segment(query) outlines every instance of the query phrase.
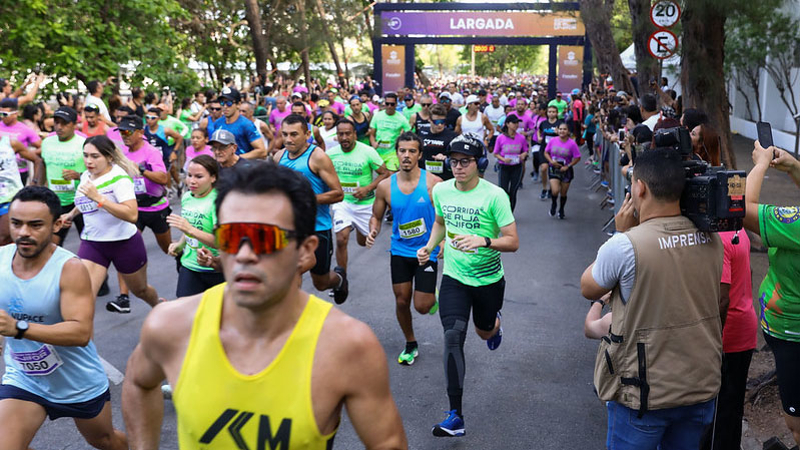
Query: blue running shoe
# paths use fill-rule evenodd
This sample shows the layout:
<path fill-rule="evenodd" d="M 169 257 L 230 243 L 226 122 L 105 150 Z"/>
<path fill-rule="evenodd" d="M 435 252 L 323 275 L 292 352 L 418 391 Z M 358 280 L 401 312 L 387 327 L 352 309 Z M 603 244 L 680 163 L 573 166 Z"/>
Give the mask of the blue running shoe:
<path fill-rule="evenodd" d="M 503 333 L 502 328 L 502 324 L 498 329 L 496 334 L 486 341 L 489 350 L 496 350 L 500 345 L 502 341 L 502 337 Z M 502 318 L 502 315 L 498 310 L 497 316 L 498 320 Z"/>
<path fill-rule="evenodd" d="M 461 437 L 465 435 L 465 428 L 463 419 L 457 415 L 455 410 L 445 411 L 448 416 L 444 421 L 433 426 L 432 430 L 432 434 L 437 437 Z"/>

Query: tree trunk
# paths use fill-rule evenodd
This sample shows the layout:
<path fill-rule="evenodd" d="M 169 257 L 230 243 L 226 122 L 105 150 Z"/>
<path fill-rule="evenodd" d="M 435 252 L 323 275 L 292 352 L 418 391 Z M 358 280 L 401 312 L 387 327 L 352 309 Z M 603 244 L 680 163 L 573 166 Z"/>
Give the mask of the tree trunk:
<path fill-rule="evenodd" d="M 245 0 L 245 17 L 249 26 L 252 40 L 254 53 L 256 64 L 256 73 L 260 75 L 262 80 L 266 80 L 267 72 L 267 57 L 268 49 L 262 26 L 260 9 L 256 0 Z"/>
<path fill-rule="evenodd" d="M 296 4 L 300 15 L 300 20 L 299 29 L 301 40 L 301 57 L 305 82 L 310 86 L 311 78 L 310 73 L 309 50 L 308 41 L 307 37 L 305 0 L 297 0 Z"/>
<path fill-rule="evenodd" d="M 650 6 L 650 0 L 628 0 L 632 23 L 633 38 L 635 55 L 637 64 L 638 96 L 641 96 L 647 93 L 653 93 L 653 89 L 649 82 L 652 78 L 657 80 L 657 87 L 660 83 L 659 61 L 650 55 L 648 49 L 648 42 L 649 36 L 656 30 L 649 18 Z"/>
<path fill-rule="evenodd" d="M 346 82 L 340 61 L 336 50 L 334 41 L 331 38 L 327 22 L 325 10 L 322 0 L 315 0 L 315 4 L 320 16 L 323 34 L 327 45 L 330 52 L 336 68 L 338 81 L 341 87 L 346 87 Z"/>
<path fill-rule="evenodd" d="M 593 53 L 597 59 L 601 73 L 607 71 L 611 74 L 615 87 L 619 90 L 623 90 L 629 93 L 634 93 L 633 85 L 627 71 L 624 67 L 614 40 L 610 24 L 611 13 L 614 1 L 610 0 L 605 1 L 599 0 L 580 0 L 581 15 L 593 48 Z"/>
<path fill-rule="evenodd" d="M 736 169 L 736 161 L 732 146 L 729 112 L 729 101 L 726 88 L 723 65 L 726 15 L 723 4 L 706 0 L 687 2 L 682 18 L 683 30 L 682 49 L 683 53 L 681 78 L 683 89 L 683 107 L 700 109 L 706 112 L 711 126 L 718 132 L 721 138 L 721 153 L 729 168 Z"/>

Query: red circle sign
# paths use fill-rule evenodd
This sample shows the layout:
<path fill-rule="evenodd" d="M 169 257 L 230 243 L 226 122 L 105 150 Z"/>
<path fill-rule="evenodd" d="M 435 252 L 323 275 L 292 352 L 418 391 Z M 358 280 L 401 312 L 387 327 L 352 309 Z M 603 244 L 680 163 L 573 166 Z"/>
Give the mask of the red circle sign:
<path fill-rule="evenodd" d="M 668 30 L 662 29 L 651 34 L 648 40 L 648 51 L 654 58 L 661 59 L 666 59 L 674 55 L 677 50 L 678 40 L 675 34 Z"/>
<path fill-rule="evenodd" d="M 668 28 L 674 26 L 680 18 L 681 14 L 681 10 L 679 4 L 673 0 L 658 0 L 651 6 L 650 13 L 650 20 L 657 28 Z"/>

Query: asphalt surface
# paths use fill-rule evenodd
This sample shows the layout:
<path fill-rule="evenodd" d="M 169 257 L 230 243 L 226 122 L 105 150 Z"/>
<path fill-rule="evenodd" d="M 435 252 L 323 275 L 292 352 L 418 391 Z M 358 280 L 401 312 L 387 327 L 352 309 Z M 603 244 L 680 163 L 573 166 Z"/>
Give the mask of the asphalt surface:
<path fill-rule="evenodd" d="M 389 270 L 389 235 L 386 227 L 374 249 L 359 248 L 351 238 L 350 251 L 350 297 L 340 309 L 370 325 L 386 350 L 393 395 L 401 413 L 410 449 L 554 449 L 566 448 L 599 449 L 604 447 L 606 411 L 592 390 L 592 373 L 597 343 L 583 337 L 583 322 L 589 303 L 580 296 L 579 279 L 584 268 L 593 261 L 598 247 L 609 237 L 599 228 L 612 214 L 597 207 L 602 195 L 587 190 L 590 174 L 580 162 L 570 193 L 564 221 L 548 216 L 549 202 L 539 201 L 540 188 L 526 174 L 524 190 L 520 190 L 515 214 L 520 237 L 520 251 L 503 256 L 507 284 L 503 320 L 504 336 L 501 348 L 492 352 L 471 330 L 466 341 L 466 373 L 464 403 L 466 436 L 462 438 L 434 438 L 430 427 L 443 419 L 448 406 L 442 364 L 442 330 L 438 316 L 413 316 L 421 354 L 413 366 L 399 366 L 395 360 L 405 344 L 395 317 Z M 98 299 L 95 320 L 95 340 L 100 356 L 124 374 L 127 359 L 137 343 L 140 327 L 149 307 L 140 300 L 132 298 L 132 314 L 122 315 L 106 312 L 105 303 L 116 295 L 116 277 L 111 275 L 112 294 Z M 37 449 L 89 449 L 69 418 L 46 422 L 31 445 Z M 177 280 L 174 260 L 161 253 L 151 232 L 144 233 L 149 255 L 149 279 L 162 296 L 173 299 Z M 160 448 L 177 449 L 176 418 L 171 403 L 167 400 Z M 345 414 L 336 439 L 336 449 L 364 448 Z M 121 384 L 111 384 L 114 425 L 124 430 L 120 406 Z M 72 229 L 65 247 L 76 252 L 80 240 Z M 317 293 L 306 275 L 303 288 L 328 300 L 328 295 Z M 490 167 L 485 178 L 496 182 L 496 175 Z M 119 381 L 111 369 L 110 378 Z"/>

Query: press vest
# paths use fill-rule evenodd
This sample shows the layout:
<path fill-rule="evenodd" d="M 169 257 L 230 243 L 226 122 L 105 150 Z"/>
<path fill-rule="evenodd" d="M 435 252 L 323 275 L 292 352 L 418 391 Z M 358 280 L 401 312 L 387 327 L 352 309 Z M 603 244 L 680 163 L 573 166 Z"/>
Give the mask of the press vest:
<path fill-rule="evenodd" d="M 391 246 L 390 250 L 392 255 L 415 258 L 418 250 L 427 244 L 435 219 L 435 211 L 427 189 L 427 172 L 421 169 L 418 183 L 414 191 L 406 196 L 400 189 L 397 182 L 397 174 L 393 174 L 390 178 L 391 184 L 391 207 L 394 217 L 392 228 Z M 436 251 L 431 256 L 432 261 L 436 262 Z"/>
<path fill-rule="evenodd" d="M 311 184 L 313 192 L 318 195 L 328 192 L 330 189 L 324 181 L 315 173 L 311 170 L 309 162 L 311 155 L 318 147 L 311 143 L 309 146 L 301 155 L 294 159 L 290 158 L 288 150 L 284 151 L 279 162 L 280 165 L 288 167 L 303 174 Z M 316 218 L 315 231 L 324 231 L 332 228 L 332 221 L 329 204 L 318 204 Z"/>
<path fill-rule="evenodd" d="M 286 343 L 273 361 L 259 373 L 250 376 L 240 373 L 229 362 L 219 336 L 220 323 L 225 283 L 205 291 L 196 312 L 190 340 L 173 396 L 173 402 L 176 408 L 179 445 L 180 449 L 262 449 L 323 450 L 331 448 L 335 432 L 325 436 L 320 433 L 314 415 L 311 396 L 311 376 L 315 350 L 322 327 L 332 305 L 314 296 L 309 296 L 308 302 Z"/>
<path fill-rule="evenodd" d="M 640 417 L 647 411 L 697 404 L 714 398 L 718 393 L 721 381 L 722 333 L 719 311 L 719 296 L 723 259 L 723 245 L 716 234 L 699 231 L 687 217 L 679 216 L 651 219 L 625 233 L 634 247 L 636 276 L 630 298 L 624 303 L 618 286 L 614 288 L 611 300 L 613 316 L 609 334 L 602 339 L 595 362 L 594 384 L 600 398 L 605 401 L 615 401 L 629 408 L 638 410 Z"/>
<path fill-rule="evenodd" d="M 11 385 L 44 398 L 53 403 L 79 403 L 94 399 L 108 390 L 108 380 L 92 340 L 85 346 L 58 346 L 25 339 L 5 338 L 6 348 L 4 355 L 6 370 L 1 383 Z M 60 282 L 63 266 L 76 255 L 58 246 L 44 266 L 32 279 L 21 279 L 12 273 L 12 261 L 17 249 L 15 243 L 0 248 L 0 266 L 3 270 L 0 285 L 0 308 L 17 320 L 25 320 L 31 324 L 52 325 L 64 321 L 61 312 Z"/>

